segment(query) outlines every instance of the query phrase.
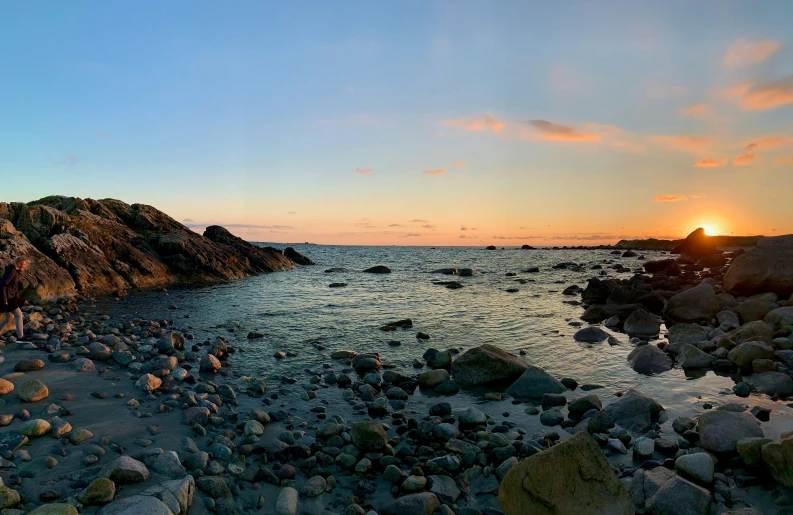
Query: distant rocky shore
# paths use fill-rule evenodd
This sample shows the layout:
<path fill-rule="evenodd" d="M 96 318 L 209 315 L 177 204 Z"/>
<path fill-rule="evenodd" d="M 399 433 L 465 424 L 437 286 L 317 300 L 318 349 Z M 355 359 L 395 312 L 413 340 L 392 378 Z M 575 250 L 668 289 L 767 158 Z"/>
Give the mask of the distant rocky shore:
<path fill-rule="evenodd" d="M 0 203 L 0 263 L 7 263 L 18 257 L 27 258 L 32 264 L 22 276 L 24 297 L 31 302 L 51 301 L 76 295 L 126 294 L 131 288 L 150 288 L 168 286 L 178 283 L 205 283 L 236 279 L 261 273 L 287 270 L 298 264 L 312 264 L 311 260 L 289 247 L 286 252 L 270 247 L 255 246 L 233 235 L 221 226 L 209 226 L 201 236 L 154 207 L 141 204 L 130 205 L 115 199 L 95 200 L 61 196 L 50 196 L 27 204 L 18 202 Z"/>
<path fill-rule="evenodd" d="M 397 369 L 384 354 L 310 344 L 311 352 L 327 353 L 327 363 L 294 377 L 271 373 L 267 378 L 247 375 L 241 349 L 221 336 L 197 339 L 186 318 L 152 320 L 97 312 L 89 301 L 69 300 L 25 308 L 29 344 L 7 336 L 0 363 L 0 475 L 0 506 L 6 513 L 136 515 L 271 513 L 278 515 L 519 515 L 535 513 L 579 514 L 590 513 L 671 515 L 784 513 L 793 502 L 793 430 L 769 439 L 762 428 L 775 409 L 751 405 L 756 398 L 783 406 L 793 395 L 793 236 L 761 239 L 753 251 L 721 253 L 700 230 L 682 242 L 680 257 L 648 261 L 626 251 L 614 255 L 615 264 L 589 267 L 571 262 L 556 265 L 578 273 L 596 272 L 584 289 L 574 284 L 558 295 L 582 306 L 585 326 L 573 336 L 584 345 L 600 345 L 624 333 L 635 348 L 625 365 L 644 375 L 659 375 L 675 366 L 690 370 L 712 369 L 735 379 L 735 394 L 749 402 L 704 406 L 697 417 L 678 416 L 638 389 L 615 393 L 617 399 L 606 405 L 597 394 L 597 386 L 554 376 L 493 344 L 465 350 L 425 348 L 431 335 L 416 334 L 423 344 L 411 368 Z M 483 400 L 512 399 L 512 407 L 537 418 L 550 431 L 532 435 L 510 419 L 510 410 L 489 417 L 482 406 L 455 406 L 455 395 L 463 388 L 485 389 Z M 409 331 L 414 322 L 405 319 L 382 324 L 382 331 Z M 611 279 L 605 266 L 635 271 L 630 279 Z M 435 397 L 421 412 L 413 402 L 421 391 Z M 224 235 L 224 246 L 245 245 Z"/>

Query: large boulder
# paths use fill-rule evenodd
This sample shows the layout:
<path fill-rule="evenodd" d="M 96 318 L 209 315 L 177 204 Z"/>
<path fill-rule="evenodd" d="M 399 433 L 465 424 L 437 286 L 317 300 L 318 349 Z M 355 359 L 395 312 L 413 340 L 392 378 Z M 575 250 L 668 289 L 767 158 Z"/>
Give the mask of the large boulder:
<path fill-rule="evenodd" d="M 507 515 L 579 515 L 587 513 L 597 513 L 615 515 L 633 515 L 634 507 L 630 497 L 606 460 L 598 445 L 588 433 L 581 432 L 551 448 L 531 456 L 511 468 L 501 481 L 498 497 L 502 511 Z"/>
<path fill-rule="evenodd" d="M 720 309 L 719 303 L 714 290 L 710 284 L 704 282 L 696 286 L 688 289 L 671 297 L 668 302 L 664 311 L 666 317 L 677 322 L 691 322 L 708 321 L 715 316 Z"/>
<path fill-rule="evenodd" d="M 452 362 L 452 370 L 455 381 L 462 386 L 470 386 L 484 384 L 497 381 L 514 381 L 529 367 L 522 359 L 493 345 L 486 344 L 466 351 Z"/>
<path fill-rule="evenodd" d="M 778 307 L 776 303 L 761 299 L 748 299 L 736 307 L 735 310 L 739 317 L 740 322 L 743 324 L 759 320 L 763 320 L 768 313 Z"/>
<path fill-rule="evenodd" d="M 748 384 L 754 391 L 771 396 L 776 395 L 786 397 L 793 394 L 793 379 L 787 374 L 773 371 L 769 371 L 744 377 L 743 381 Z"/>
<path fill-rule="evenodd" d="M 631 389 L 616 401 L 605 408 L 605 412 L 612 418 L 614 422 L 629 430 L 641 433 L 645 432 L 651 428 L 653 424 L 659 421 L 661 413 L 664 409 L 661 405 L 648 396 L 639 391 Z"/>
<path fill-rule="evenodd" d="M 768 466 L 773 477 L 788 488 L 793 488 L 793 436 L 789 436 L 780 440 L 768 443 L 762 446 L 762 459 Z"/>
<path fill-rule="evenodd" d="M 678 476 L 672 476 L 650 497 L 646 500 L 645 513 L 653 515 L 698 515 L 707 514 L 711 499 L 710 491 Z"/>
<path fill-rule="evenodd" d="M 381 451 L 387 445 L 388 439 L 387 434 L 383 426 L 379 423 L 373 420 L 364 420 L 366 421 L 356 422 L 352 427 L 352 443 L 365 452 L 372 452 Z"/>
<path fill-rule="evenodd" d="M 292 247 L 287 247 L 284 251 L 284 256 L 290 259 L 296 263 L 300 265 L 313 265 L 316 263 L 301 253 L 296 250 Z"/>
<path fill-rule="evenodd" d="M 751 368 L 752 362 L 756 359 L 774 359 L 774 349 L 762 342 L 753 341 L 742 343 L 729 351 L 727 358 L 742 368 Z"/>
<path fill-rule="evenodd" d="M 690 344 L 681 344 L 677 346 L 677 360 L 681 367 L 685 369 L 691 369 L 708 368 L 716 359 L 715 357 Z"/>
<path fill-rule="evenodd" d="M 773 327 L 793 326 L 793 305 L 789 305 L 789 306 L 777 308 L 767 313 L 763 320 L 768 324 Z"/>
<path fill-rule="evenodd" d="M 723 410 L 707 411 L 698 417 L 697 430 L 699 434 L 702 447 L 709 452 L 721 454 L 736 452 L 738 441 L 744 438 L 757 437 L 764 437 L 763 431 L 758 420 L 751 414 L 744 412 L 735 412 Z"/>
<path fill-rule="evenodd" d="M 101 515 L 173 515 L 173 511 L 163 502 L 153 496 L 141 495 L 135 495 L 119 500 L 117 500 L 105 506 L 99 513 Z"/>
<path fill-rule="evenodd" d="M 732 261 L 724 277 L 724 287 L 727 292 L 739 295 L 749 295 L 759 293 L 773 292 L 785 297 L 793 293 L 793 234 L 783 236 L 759 238 L 756 248 L 737 257 Z"/>
<path fill-rule="evenodd" d="M 608 339 L 610 335 L 605 331 L 599 327 L 593 326 L 586 327 L 579 330 L 574 334 L 574 338 L 576 341 L 590 343 L 600 343 Z"/>
<path fill-rule="evenodd" d="M 534 398 L 540 398 L 547 393 L 555 394 L 564 392 L 568 389 L 556 379 L 541 368 L 536 366 L 530 365 L 523 373 L 506 391 L 506 393 L 517 399 Z"/>
<path fill-rule="evenodd" d="M 99 473 L 99 477 L 107 478 L 118 484 L 129 484 L 148 481 L 150 477 L 150 473 L 144 464 L 137 460 L 125 455 L 123 455 L 106 465 Z"/>
<path fill-rule="evenodd" d="M 751 322 L 732 330 L 724 335 L 738 343 L 752 339 L 770 343 L 773 339 L 773 334 L 774 332 L 771 326 L 763 321 L 759 320 Z"/>
<path fill-rule="evenodd" d="M 656 346 L 651 344 L 638 346 L 628 355 L 627 359 L 633 369 L 640 374 L 649 375 L 660 374 L 673 368 L 674 364 L 670 357 Z"/>
<path fill-rule="evenodd" d="M 698 324 L 686 323 L 680 323 L 672 326 L 669 330 L 668 339 L 670 343 L 675 344 L 684 343 L 691 344 L 695 344 L 708 339 L 707 337 L 710 330 L 708 327 L 705 327 Z"/>
<path fill-rule="evenodd" d="M 714 254 L 716 250 L 716 245 L 713 239 L 705 233 L 704 228 L 697 228 L 684 239 L 680 244 L 673 248 L 672 253 L 678 254 L 695 259 L 701 259 Z"/>
<path fill-rule="evenodd" d="M 18 258 L 25 258 L 34 264 L 21 274 L 21 287 L 20 296 L 33 302 L 49 301 L 76 296 L 75 284 L 68 272 L 40 251 L 28 240 L 26 236 L 16 229 L 10 220 L 0 219 L 0 263 L 9 263 Z"/>
<path fill-rule="evenodd" d="M 624 322 L 623 328 L 626 333 L 631 336 L 653 336 L 659 333 L 662 320 L 644 309 L 637 309 L 630 314 Z"/>
<path fill-rule="evenodd" d="M 430 492 L 421 492 L 400 497 L 391 503 L 384 506 L 379 512 L 383 515 L 433 515 L 440 509 L 441 503 L 435 494 Z"/>

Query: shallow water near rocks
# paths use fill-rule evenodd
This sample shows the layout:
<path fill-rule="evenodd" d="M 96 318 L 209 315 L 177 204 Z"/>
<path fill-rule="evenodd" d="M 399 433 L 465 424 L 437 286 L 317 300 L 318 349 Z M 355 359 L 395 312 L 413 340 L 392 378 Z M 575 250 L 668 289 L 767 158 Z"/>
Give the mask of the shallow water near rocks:
<path fill-rule="evenodd" d="M 771 422 L 762 423 L 766 436 L 774 438 L 793 427 L 793 409 L 762 395 L 743 399 L 732 395 L 733 378 L 712 373 L 686 374 L 680 367 L 652 378 L 635 373 L 625 359 L 634 347 L 625 334 L 610 331 L 620 344 L 580 344 L 572 338 L 584 308 L 563 302 L 580 300 L 580 295 L 564 296 L 561 291 L 572 283 L 584 287 L 588 278 L 599 275 L 591 266 L 600 264 L 610 277 L 630 278 L 632 272 L 619 273 L 610 266 L 619 262 L 633 270 L 641 268 L 642 260 L 611 255 L 608 250 L 485 250 L 481 248 L 439 247 L 362 247 L 305 245 L 295 247 L 318 264 L 203 288 L 142 293 L 121 299 L 100 299 L 93 308 L 116 319 L 139 317 L 173 320 L 179 328 L 190 326 L 198 341 L 220 335 L 241 350 L 232 359 L 235 375 L 264 376 L 273 385 L 283 377 L 295 378 L 294 393 L 310 378 L 306 371 L 323 372 L 322 364 L 331 363 L 330 371 L 339 372 L 343 367 L 329 358 L 332 350 L 351 349 L 361 352 L 379 352 L 384 362 L 409 375 L 418 372 L 411 364 L 429 348 L 466 350 L 489 342 L 516 354 L 525 350 L 524 359 L 559 377 L 572 377 L 582 384 L 603 386 L 595 391 L 606 406 L 614 400 L 616 392 L 634 388 L 648 394 L 665 407 L 670 418 L 663 428 L 671 434 L 671 421 L 678 416 L 695 416 L 703 411 L 703 403 L 718 405 L 733 402 L 772 408 Z M 540 425 L 538 417 L 524 414 L 525 405 L 513 405 L 511 400 L 484 401 L 485 388 L 444 396 L 417 391 L 408 402 L 408 408 L 426 414 L 426 408 L 441 399 L 457 407 L 473 404 L 496 419 L 504 419 L 504 413 L 531 435 L 554 430 Z M 320 392 L 319 400 L 328 404 L 328 415 L 350 411 L 336 387 Z M 413 319 L 413 329 L 386 332 L 379 329 L 386 323 L 405 318 Z M 475 269 L 473 277 L 445 276 L 431 271 L 450 267 Z M 584 265 L 584 271 L 554 270 L 551 266 L 565 261 Z M 376 265 L 390 266 L 393 273 L 383 275 L 363 273 L 363 269 Z M 464 287 L 452 291 L 432 281 L 458 280 Z M 294 352 L 297 356 L 278 360 L 272 356 L 276 351 Z M 248 340 L 248 331 L 262 332 L 264 338 Z M 414 337 L 419 330 L 432 336 L 430 340 L 419 340 Z M 325 273 L 331 267 L 345 267 L 349 272 Z M 663 253 L 645 252 L 646 259 L 659 259 Z M 579 389 L 567 395 L 573 399 L 587 394 Z M 347 287 L 329 288 L 329 283 L 347 283 Z M 539 267 L 540 273 L 524 272 L 531 267 Z M 300 409 L 301 400 L 295 398 L 293 408 Z M 326 350 L 318 350 L 314 344 L 319 342 Z M 305 402 L 306 409 L 317 401 Z"/>

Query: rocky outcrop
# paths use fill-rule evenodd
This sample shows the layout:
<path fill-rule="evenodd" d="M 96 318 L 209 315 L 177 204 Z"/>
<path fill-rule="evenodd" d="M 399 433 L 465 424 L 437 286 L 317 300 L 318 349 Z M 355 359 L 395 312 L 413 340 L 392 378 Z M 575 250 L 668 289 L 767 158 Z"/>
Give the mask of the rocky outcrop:
<path fill-rule="evenodd" d="M 32 265 L 22 274 L 23 296 L 33 302 L 53 300 L 80 294 L 89 295 L 122 293 L 131 288 L 149 288 L 177 283 L 199 283 L 236 279 L 255 274 L 291 269 L 296 263 L 277 249 L 252 245 L 219 226 L 209 226 L 201 236 L 152 206 L 140 204 L 129 205 L 114 199 L 95 200 L 60 196 L 52 196 L 28 203 L 0 203 L 0 263 L 7 263 L 19 257 L 26 257 Z"/>
<path fill-rule="evenodd" d="M 715 241 L 705 233 L 704 228 L 698 228 L 687 236 L 683 241 L 672 250 L 671 252 L 695 259 L 700 259 L 712 255 L 716 250 Z"/>
<path fill-rule="evenodd" d="M 785 297 L 793 293 L 793 235 L 761 238 L 758 242 L 756 248 L 735 258 L 731 263 L 724 277 L 724 287 L 726 292 L 743 295 L 749 295 L 759 293 L 773 292 Z"/>
<path fill-rule="evenodd" d="M 609 465 L 595 440 L 587 432 L 581 432 L 557 445 L 524 460 L 510 469 L 502 480 L 498 494 L 499 505 L 506 515 L 537 514 L 566 514 L 605 513 L 616 515 L 633 515 L 634 508 L 631 498 Z"/>

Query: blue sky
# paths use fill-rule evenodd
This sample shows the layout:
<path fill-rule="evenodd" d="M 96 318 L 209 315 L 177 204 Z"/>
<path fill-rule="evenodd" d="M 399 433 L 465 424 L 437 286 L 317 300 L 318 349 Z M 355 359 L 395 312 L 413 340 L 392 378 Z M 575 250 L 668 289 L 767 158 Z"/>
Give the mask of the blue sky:
<path fill-rule="evenodd" d="M 793 165 L 793 105 L 792 3 L 788 2 L 531 2 L 354 2 L 279 4 L 272 2 L 135 2 L 21 2 L 0 7 L 0 177 L 4 178 L 1 201 L 29 201 L 53 193 L 149 203 L 190 224 L 234 224 L 236 233 L 249 239 L 335 243 L 480 244 L 504 238 L 540 242 L 610 241 L 623 236 L 679 236 L 704 223 L 721 232 L 778 234 L 792 231 Z M 724 92 L 743 84 L 749 85 L 731 96 Z"/>

